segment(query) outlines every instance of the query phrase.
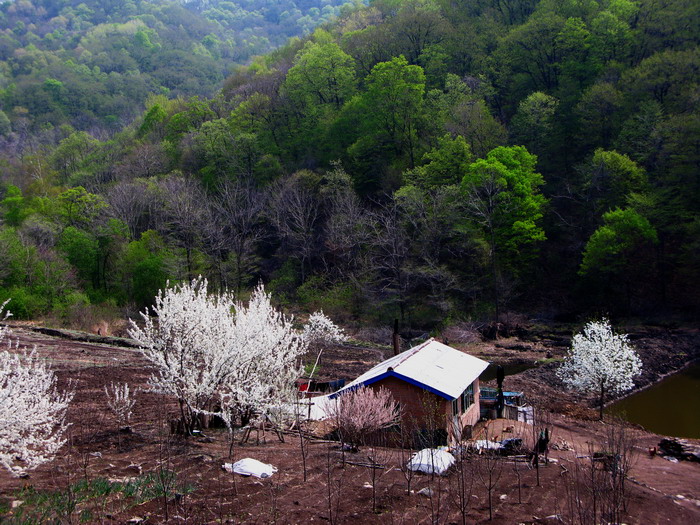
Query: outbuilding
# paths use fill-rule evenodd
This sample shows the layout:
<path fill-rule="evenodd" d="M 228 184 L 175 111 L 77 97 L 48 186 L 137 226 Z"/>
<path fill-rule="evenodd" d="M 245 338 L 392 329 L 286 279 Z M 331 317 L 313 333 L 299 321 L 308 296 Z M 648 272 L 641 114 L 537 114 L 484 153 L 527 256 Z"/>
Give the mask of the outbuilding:
<path fill-rule="evenodd" d="M 401 408 L 403 426 L 433 442 L 454 442 L 471 437 L 472 429 L 480 417 L 479 396 L 479 377 L 489 363 L 432 339 L 381 362 L 332 395 L 333 398 L 360 386 L 383 387 L 389 389 Z"/>

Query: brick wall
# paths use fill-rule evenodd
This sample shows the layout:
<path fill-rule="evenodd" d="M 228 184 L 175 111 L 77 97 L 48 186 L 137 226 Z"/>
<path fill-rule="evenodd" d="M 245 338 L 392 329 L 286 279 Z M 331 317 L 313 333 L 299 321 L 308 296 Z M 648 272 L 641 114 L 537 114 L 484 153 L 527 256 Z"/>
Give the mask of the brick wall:
<path fill-rule="evenodd" d="M 396 378 L 389 377 L 370 385 L 376 389 L 383 387 L 389 389 L 395 400 L 399 402 L 402 410 L 402 424 L 407 428 L 429 428 L 433 426 L 447 430 L 452 438 L 452 402 L 423 389 Z M 474 386 L 474 402 L 466 412 L 460 415 L 460 424 L 462 429 L 473 426 L 479 419 L 479 384 L 477 379 Z M 467 432 L 466 437 L 470 437 Z"/>

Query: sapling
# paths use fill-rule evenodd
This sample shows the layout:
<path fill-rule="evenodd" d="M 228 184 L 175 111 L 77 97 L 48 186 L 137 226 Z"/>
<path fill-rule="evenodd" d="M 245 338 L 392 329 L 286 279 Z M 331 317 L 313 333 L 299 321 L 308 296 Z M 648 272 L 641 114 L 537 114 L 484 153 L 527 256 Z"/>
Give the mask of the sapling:
<path fill-rule="evenodd" d="M 362 444 L 367 436 L 382 429 L 391 427 L 398 421 L 400 416 L 398 403 L 394 400 L 389 390 L 383 387 L 377 390 L 370 387 L 363 386 L 354 390 L 344 392 L 337 397 L 334 403 L 330 404 L 330 418 L 337 426 L 342 442 L 350 445 L 356 449 Z"/>
<path fill-rule="evenodd" d="M 135 399 L 130 391 L 128 383 L 116 383 L 111 382 L 109 386 L 105 385 L 104 390 L 108 406 L 113 413 L 116 419 L 120 429 L 127 427 L 130 421 L 132 414 L 132 410 L 135 404 Z"/>

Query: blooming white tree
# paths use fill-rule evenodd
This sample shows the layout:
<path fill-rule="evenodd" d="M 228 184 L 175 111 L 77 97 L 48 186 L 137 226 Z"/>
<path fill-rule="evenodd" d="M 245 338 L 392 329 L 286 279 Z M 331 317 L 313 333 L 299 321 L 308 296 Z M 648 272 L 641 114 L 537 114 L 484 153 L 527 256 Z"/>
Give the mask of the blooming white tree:
<path fill-rule="evenodd" d="M 3 350 L 0 354 L 0 464 L 14 476 L 20 476 L 46 462 L 51 460 L 66 441 L 63 436 L 68 425 L 65 421 L 66 411 L 73 396 L 73 392 L 59 392 L 56 387 L 56 377 L 43 361 L 39 360 L 34 352 L 23 352 L 16 355 Z M 1 327 L 0 332 L 0 343 L 10 335 L 8 327 Z M 5 307 L 5 303 L 0 308 L 0 312 Z M 8 338 L 8 347 L 12 343 Z"/>
<path fill-rule="evenodd" d="M 197 413 L 220 415 L 230 428 L 234 418 L 239 417 L 245 424 L 254 414 L 274 420 L 289 414 L 296 395 L 295 381 L 301 374 L 301 356 L 307 351 L 312 332 L 320 338 L 323 331 L 306 329 L 301 331 L 294 328 L 293 320 L 276 309 L 261 283 L 253 292 L 248 303 L 235 302 L 230 294 L 208 294 L 206 280 L 199 278 L 189 283 L 160 291 L 152 311 L 156 319 L 147 311 L 142 313 L 142 327 L 131 320 L 129 335 L 140 343 L 142 352 L 156 370 L 149 381 L 154 391 L 178 398 L 185 432 L 194 430 Z M 340 331 L 335 325 L 324 323 L 324 329 L 339 336 Z"/>
<path fill-rule="evenodd" d="M 591 321 L 584 327 L 583 332 L 575 335 L 570 349 L 562 365 L 557 372 L 558 377 L 568 386 L 582 392 L 599 394 L 600 417 L 602 420 L 605 394 L 610 393 L 618 394 L 630 389 L 634 386 L 633 378 L 640 374 L 642 367 L 641 361 L 629 342 L 626 334 L 615 334 L 608 320 L 604 319 L 598 321 Z"/>
<path fill-rule="evenodd" d="M 326 343 L 341 343 L 347 340 L 344 330 L 333 323 L 331 319 L 326 316 L 322 310 L 310 315 L 307 323 L 304 327 L 302 335 L 309 346 Z"/>
<path fill-rule="evenodd" d="M 143 355 L 153 366 L 155 370 L 149 381 L 152 391 L 172 396 L 178 400 L 181 421 L 187 434 L 194 429 L 196 415 L 214 410 L 218 392 L 230 375 L 236 368 L 237 362 L 248 357 L 230 352 L 231 343 L 234 339 L 234 299 L 228 294 L 208 295 L 206 279 L 198 278 L 191 282 L 160 290 L 156 297 L 151 316 L 148 310 L 141 313 L 142 326 L 130 319 L 129 335 L 139 343 Z"/>
<path fill-rule="evenodd" d="M 234 329 L 230 347 L 230 352 L 253 357 L 237 367 L 225 382 L 220 392 L 222 410 L 241 417 L 245 424 L 254 413 L 274 419 L 279 417 L 288 410 L 295 397 L 295 381 L 301 374 L 301 357 L 306 351 L 308 342 L 293 325 L 293 318 L 285 315 L 272 305 L 270 294 L 266 293 L 261 283 L 253 292 L 247 306 L 241 302 L 236 305 Z"/>

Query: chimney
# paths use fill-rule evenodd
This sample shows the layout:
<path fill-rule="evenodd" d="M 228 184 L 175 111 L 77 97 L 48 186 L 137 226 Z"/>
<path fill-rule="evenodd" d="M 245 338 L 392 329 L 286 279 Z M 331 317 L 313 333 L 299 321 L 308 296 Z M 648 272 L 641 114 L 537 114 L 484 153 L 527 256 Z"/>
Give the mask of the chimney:
<path fill-rule="evenodd" d="M 400 344 L 399 327 L 399 323 L 398 319 L 394 319 L 394 327 L 393 331 L 392 340 L 393 345 L 394 355 L 397 355 L 401 353 Z"/>

